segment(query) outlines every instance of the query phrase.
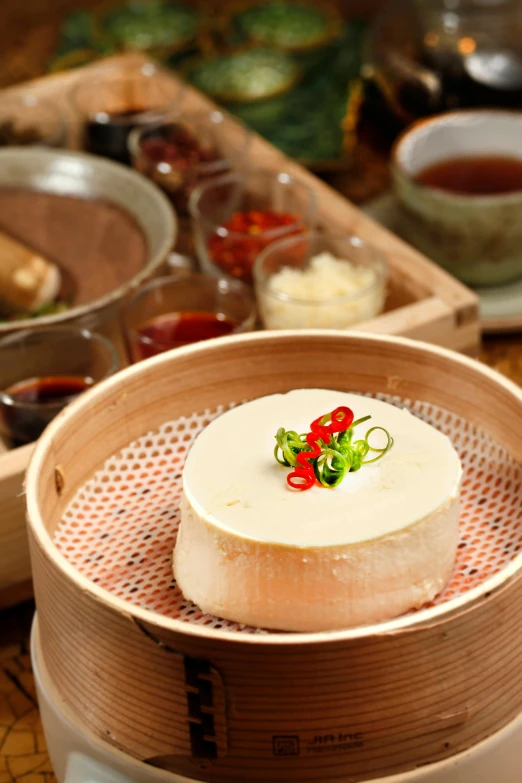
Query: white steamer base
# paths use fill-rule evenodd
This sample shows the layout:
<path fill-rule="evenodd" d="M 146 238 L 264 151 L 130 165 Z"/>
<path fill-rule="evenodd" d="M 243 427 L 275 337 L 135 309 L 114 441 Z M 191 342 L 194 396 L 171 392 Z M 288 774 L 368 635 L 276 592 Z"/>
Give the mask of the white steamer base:
<path fill-rule="evenodd" d="M 37 659 L 38 622 L 35 615 L 31 638 L 31 657 L 43 727 L 50 757 L 59 783 L 204 783 L 152 768 L 115 749 L 84 728 L 66 705 L 52 700 L 48 685 L 48 676 L 43 662 Z M 522 714 L 503 729 L 468 751 L 441 762 L 429 765 L 407 773 L 372 780 L 365 783 L 494 783 L 519 783 L 522 779 Z M 353 783 L 353 778 L 339 779 L 339 783 Z"/>

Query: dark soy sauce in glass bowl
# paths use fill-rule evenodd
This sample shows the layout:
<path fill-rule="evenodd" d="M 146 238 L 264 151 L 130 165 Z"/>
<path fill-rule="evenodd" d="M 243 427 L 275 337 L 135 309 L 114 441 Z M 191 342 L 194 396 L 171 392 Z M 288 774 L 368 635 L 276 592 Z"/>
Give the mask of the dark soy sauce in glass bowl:
<path fill-rule="evenodd" d="M 118 162 L 127 164 L 131 163 L 128 148 L 128 138 L 131 131 L 141 125 L 139 109 L 131 109 L 113 114 L 100 113 L 87 120 L 84 127 L 83 140 L 83 147 L 87 152 L 109 158 Z"/>
<path fill-rule="evenodd" d="M 69 327 L 57 327 L 44 329 L 26 330 L 9 335 L 0 341 L 0 432 L 14 447 L 36 440 L 50 422 L 63 408 L 96 383 L 106 378 L 118 369 L 119 363 L 116 350 L 107 338 L 84 329 Z"/>
<path fill-rule="evenodd" d="M 93 378 L 77 376 L 51 376 L 32 378 L 17 382 L 0 393 L 0 427 L 8 438 L 16 445 L 35 441 L 58 412 L 94 383 Z"/>
<path fill-rule="evenodd" d="M 183 87 L 162 69 L 151 63 L 146 63 L 139 66 L 128 68 L 124 73 L 109 66 L 101 70 L 97 76 L 91 75 L 81 80 L 74 88 L 71 94 L 72 105 L 83 122 L 83 146 L 87 151 L 125 163 L 129 163 L 128 138 L 133 129 L 157 121 L 177 111 L 183 92 Z"/>

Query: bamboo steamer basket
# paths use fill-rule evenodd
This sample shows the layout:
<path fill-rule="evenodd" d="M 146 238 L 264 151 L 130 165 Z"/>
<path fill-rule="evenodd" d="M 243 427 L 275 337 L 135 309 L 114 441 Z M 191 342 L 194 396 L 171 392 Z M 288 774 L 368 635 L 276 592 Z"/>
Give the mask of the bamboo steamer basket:
<path fill-rule="evenodd" d="M 446 350 L 406 339 L 345 332 L 306 331 L 261 333 L 218 339 L 170 352 L 127 369 L 82 396 L 52 423 L 37 445 L 26 482 L 30 546 L 44 664 L 60 697 L 94 734 L 131 757 L 190 778 L 219 783 L 234 781 L 361 781 L 384 777 L 457 755 L 502 728 L 522 712 L 522 556 L 519 545 L 510 560 L 496 573 L 447 602 L 377 625 L 335 632 L 308 634 L 234 632 L 223 623 L 202 624 L 166 616 L 118 597 L 87 578 L 59 551 L 52 538 L 77 493 L 107 461 L 133 441 L 173 419 L 258 396 L 308 386 L 394 395 L 439 406 L 487 434 L 519 468 L 522 462 L 521 437 L 522 391 L 509 381 L 472 360 Z M 501 497 L 497 524 L 504 509 L 520 545 L 520 514 L 511 520 L 508 501 Z M 515 501 L 520 495 L 520 485 L 513 488 Z"/>

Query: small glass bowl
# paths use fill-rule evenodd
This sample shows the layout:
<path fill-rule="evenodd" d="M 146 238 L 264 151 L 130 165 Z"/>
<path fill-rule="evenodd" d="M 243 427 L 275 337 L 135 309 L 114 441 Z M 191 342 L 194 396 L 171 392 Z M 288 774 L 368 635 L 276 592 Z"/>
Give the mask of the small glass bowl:
<path fill-rule="evenodd" d="M 355 236 L 312 232 L 299 236 L 292 236 L 271 245 L 257 258 L 254 271 L 256 293 L 261 317 L 266 329 L 298 329 L 307 328 L 346 329 L 355 324 L 374 318 L 382 311 L 386 294 L 387 262 L 378 250 Z M 346 266 L 345 273 L 331 260 L 332 256 Z M 313 259 L 325 253 L 327 258 L 320 263 Z M 294 295 L 292 291 L 297 286 L 298 294 Z M 353 286 L 353 292 L 346 292 Z"/>
<path fill-rule="evenodd" d="M 176 274 L 150 281 L 138 290 L 122 310 L 122 323 L 130 361 L 135 362 L 184 345 L 205 339 L 250 331 L 254 328 L 256 316 L 255 300 L 251 288 L 238 281 L 179 270 Z"/>
<path fill-rule="evenodd" d="M 52 419 L 70 402 L 82 392 L 116 372 L 119 366 L 117 352 L 111 342 L 102 336 L 84 329 L 74 328 L 52 328 L 40 330 L 28 330 L 15 333 L 0 340 L 0 432 L 16 445 L 31 442 L 37 439 Z"/>
<path fill-rule="evenodd" d="M 315 196 L 310 188 L 287 173 L 255 170 L 243 173 L 230 173 L 194 188 L 189 200 L 189 209 L 193 222 L 196 250 L 203 270 L 211 274 L 225 275 L 251 283 L 254 262 L 262 250 L 274 241 L 292 234 L 298 234 L 313 227 L 316 213 Z M 236 213 L 255 212 L 263 213 L 268 210 L 288 215 L 293 218 L 288 224 L 266 230 L 246 231 L 229 230 L 226 225 Z"/>
<path fill-rule="evenodd" d="M 67 127 L 62 113 L 58 107 L 51 102 L 41 99 L 31 94 L 7 97 L 0 104 L 0 147 L 7 146 L 32 146 L 65 147 L 67 143 Z"/>
<path fill-rule="evenodd" d="M 245 126 L 240 126 L 237 133 L 231 134 L 225 116 L 219 111 L 213 110 L 188 116 L 166 118 L 156 123 L 134 129 L 129 136 L 129 151 L 134 167 L 158 185 L 170 199 L 179 215 L 188 215 L 188 200 L 191 192 L 198 184 L 228 172 L 247 156 L 251 135 Z"/>
<path fill-rule="evenodd" d="M 131 163 L 128 148 L 128 136 L 133 129 L 159 120 L 177 110 L 183 96 L 183 86 L 163 70 L 152 63 L 146 63 L 140 66 L 127 69 L 123 72 L 110 66 L 100 69 L 98 75 L 90 75 L 83 78 L 74 88 L 71 94 L 71 102 L 76 112 L 83 121 L 83 146 L 87 151 L 125 163 Z"/>

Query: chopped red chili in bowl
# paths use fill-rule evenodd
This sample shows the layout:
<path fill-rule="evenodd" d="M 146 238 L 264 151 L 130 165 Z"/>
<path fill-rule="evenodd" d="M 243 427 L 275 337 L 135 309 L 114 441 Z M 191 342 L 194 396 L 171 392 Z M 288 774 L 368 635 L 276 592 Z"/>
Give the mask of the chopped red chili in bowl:
<path fill-rule="evenodd" d="M 234 213 L 231 218 L 220 227 L 220 232 L 212 235 L 208 241 L 208 251 L 210 259 L 221 269 L 232 276 L 251 283 L 253 265 L 260 252 L 272 242 L 284 236 L 302 233 L 306 228 L 298 215 L 266 209 L 267 210 L 253 210 Z"/>

